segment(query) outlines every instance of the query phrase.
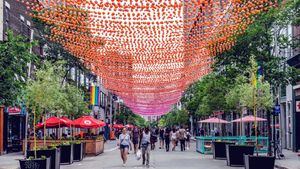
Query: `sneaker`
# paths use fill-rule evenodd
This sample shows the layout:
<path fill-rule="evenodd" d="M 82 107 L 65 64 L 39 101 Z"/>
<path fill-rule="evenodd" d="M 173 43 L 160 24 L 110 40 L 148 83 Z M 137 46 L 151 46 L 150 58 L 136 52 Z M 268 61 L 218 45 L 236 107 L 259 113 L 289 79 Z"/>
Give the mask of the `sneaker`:
<path fill-rule="evenodd" d="M 125 167 L 126 167 L 126 164 L 124 162 L 122 166 Z"/>

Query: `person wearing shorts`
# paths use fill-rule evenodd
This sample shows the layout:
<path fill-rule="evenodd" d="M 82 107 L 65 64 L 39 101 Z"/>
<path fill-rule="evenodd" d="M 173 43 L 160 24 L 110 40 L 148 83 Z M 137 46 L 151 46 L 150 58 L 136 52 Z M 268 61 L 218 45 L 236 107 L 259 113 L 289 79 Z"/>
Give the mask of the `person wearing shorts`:
<path fill-rule="evenodd" d="M 122 132 L 119 136 L 118 143 L 120 150 L 121 158 L 123 162 L 123 166 L 126 166 L 127 157 L 130 144 L 131 144 L 130 137 L 131 136 L 127 133 L 126 128 L 123 128 Z"/>

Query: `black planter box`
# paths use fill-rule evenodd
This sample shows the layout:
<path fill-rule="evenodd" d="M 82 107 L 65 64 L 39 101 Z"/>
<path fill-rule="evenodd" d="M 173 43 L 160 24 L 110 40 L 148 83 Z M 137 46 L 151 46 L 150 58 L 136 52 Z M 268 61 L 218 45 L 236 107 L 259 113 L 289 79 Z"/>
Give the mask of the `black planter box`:
<path fill-rule="evenodd" d="M 60 161 L 61 164 L 72 164 L 73 162 L 73 144 L 69 144 L 71 145 L 60 145 L 59 147 L 61 152 Z"/>
<path fill-rule="evenodd" d="M 50 158 L 43 159 L 37 158 L 39 159 L 34 159 L 30 160 L 26 159 L 19 160 L 20 168 L 21 169 L 50 169 L 51 164 L 50 159 Z"/>
<path fill-rule="evenodd" d="M 48 158 L 50 157 L 50 161 L 51 163 L 50 168 L 53 169 L 60 169 L 60 149 L 58 148 L 54 149 L 43 150 L 39 150 L 35 151 L 37 152 L 37 158 L 41 158 L 41 156 L 44 156 Z M 30 150 L 32 151 L 27 151 L 27 158 L 31 157 L 29 156 L 34 156 L 34 151 Z"/>
<path fill-rule="evenodd" d="M 244 157 L 245 169 L 274 169 L 275 161 L 275 157 L 269 156 L 258 156 L 248 155 L 244 155 Z"/>
<path fill-rule="evenodd" d="M 226 145 L 233 145 L 236 143 L 230 142 L 212 142 L 213 158 L 216 159 L 226 159 Z"/>
<path fill-rule="evenodd" d="M 244 166 L 244 155 L 253 155 L 254 151 L 254 146 L 242 145 L 226 145 L 226 153 L 227 165 L 230 166 Z"/>
<path fill-rule="evenodd" d="M 81 161 L 83 158 L 83 154 L 84 152 L 83 147 L 84 149 L 83 144 L 84 143 L 79 143 L 81 144 L 73 144 L 73 161 Z"/>

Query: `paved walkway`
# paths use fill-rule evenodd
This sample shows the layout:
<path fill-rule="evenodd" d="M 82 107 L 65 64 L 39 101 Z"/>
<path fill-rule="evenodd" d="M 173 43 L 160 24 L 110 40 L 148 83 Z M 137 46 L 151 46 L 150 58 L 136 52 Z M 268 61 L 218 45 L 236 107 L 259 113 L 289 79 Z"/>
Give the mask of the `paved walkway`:
<path fill-rule="evenodd" d="M 161 169 L 197 169 L 201 168 L 206 169 L 241 169 L 244 167 L 228 167 L 225 160 L 213 160 L 211 155 L 203 155 L 195 152 L 195 143 L 193 143 L 191 149 L 185 152 L 176 151 L 174 152 L 166 152 L 162 149 L 163 150 L 158 149 L 151 151 L 150 168 Z M 120 169 L 127 168 L 132 169 L 147 168 L 141 165 L 142 161 L 138 161 L 135 159 L 135 155 L 131 152 L 129 156 L 128 162 L 126 167 L 122 167 L 122 160 L 121 162 L 119 151 L 116 146 L 116 141 L 108 141 L 105 145 L 105 153 L 95 157 L 86 157 L 83 161 L 79 162 L 75 162 L 71 165 L 62 165 L 60 169 Z M 284 151 L 285 156 L 286 154 L 286 159 L 282 160 L 276 160 L 276 165 L 289 169 L 300 169 L 300 159 L 297 154 L 289 151 Z M 0 157 L 0 169 L 17 169 L 19 165 L 18 160 L 24 157 L 19 153 L 13 153 L 1 156 Z"/>
<path fill-rule="evenodd" d="M 195 144 L 193 144 L 193 148 L 185 152 L 176 151 L 174 152 L 165 152 L 163 148 L 162 150 L 158 149 L 151 151 L 150 166 L 149 168 L 162 169 L 196 169 L 201 168 L 206 169 L 204 168 L 215 169 L 226 169 L 233 168 L 226 166 L 225 160 L 213 160 L 211 155 L 203 155 L 195 152 Z M 65 165 L 60 168 L 63 169 L 119 169 L 128 168 L 133 169 L 146 168 L 148 167 L 141 165 L 142 161 L 137 161 L 134 154 L 131 152 L 128 157 L 128 161 L 126 167 L 122 167 L 122 163 L 118 148 L 116 150 L 105 153 L 95 157 L 86 157 L 83 161 L 75 163 L 71 165 Z M 238 167 L 234 167 L 234 169 L 241 169 Z"/>
<path fill-rule="evenodd" d="M 285 159 L 280 160 L 276 160 L 276 165 L 278 168 L 287 169 L 300 169 L 300 157 L 297 156 L 297 153 L 291 152 L 293 151 L 283 150 L 283 154 L 285 155 Z"/>

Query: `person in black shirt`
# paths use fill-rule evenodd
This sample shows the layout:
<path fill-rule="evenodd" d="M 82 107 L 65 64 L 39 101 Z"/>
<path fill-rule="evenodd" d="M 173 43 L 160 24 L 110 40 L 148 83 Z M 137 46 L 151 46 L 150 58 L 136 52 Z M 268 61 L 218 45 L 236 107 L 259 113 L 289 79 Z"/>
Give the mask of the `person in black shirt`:
<path fill-rule="evenodd" d="M 164 138 L 165 142 L 166 152 L 170 151 L 169 150 L 170 142 L 170 133 L 171 131 L 169 127 L 167 127 L 164 133 Z"/>
<path fill-rule="evenodd" d="M 164 129 L 162 128 L 160 128 L 159 133 L 159 139 L 160 145 L 159 149 L 164 148 Z"/>

